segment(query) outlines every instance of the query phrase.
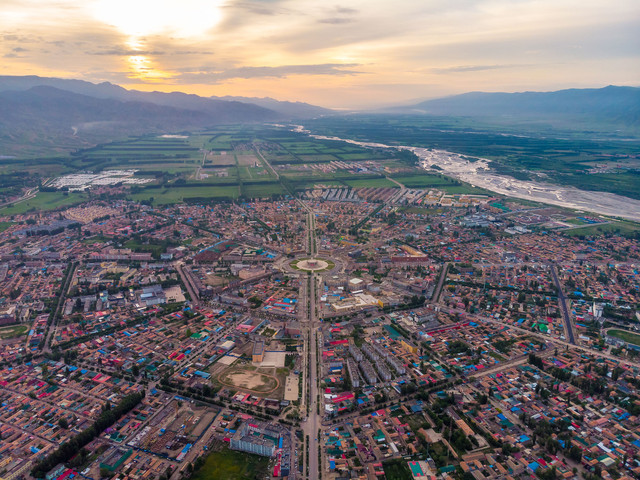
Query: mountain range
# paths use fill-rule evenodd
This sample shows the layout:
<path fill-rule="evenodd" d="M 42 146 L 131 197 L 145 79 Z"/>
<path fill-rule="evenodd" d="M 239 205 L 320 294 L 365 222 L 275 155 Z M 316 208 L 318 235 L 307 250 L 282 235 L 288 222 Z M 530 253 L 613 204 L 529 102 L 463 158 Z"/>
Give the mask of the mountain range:
<path fill-rule="evenodd" d="M 232 97 L 206 97 L 178 92 L 167 93 L 130 90 L 107 82 L 98 84 L 77 80 L 28 76 L 0 76 L 0 155 L 33 155 L 55 152 L 65 153 L 72 149 L 133 135 L 187 131 L 221 124 L 284 121 L 339 114 L 331 110 L 301 102 L 287 102 L 266 98 Z M 640 129 L 640 88 L 608 86 L 600 89 L 572 89 L 549 92 L 497 93 L 474 92 L 421 102 L 414 105 L 384 109 L 376 113 L 469 117 L 511 124 L 526 122 L 562 122 L 566 125 L 605 123 L 633 131 Z"/>
<path fill-rule="evenodd" d="M 509 120 L 536 120 L 573 119 L 583 122 L 607 122 L 631 127 L 640 125 L 640 88 L 623 86 L 608 86 L 603 88 L 593 89 L 570 89 L 548 92 L 495 93 L 475 92 L 424 101 L 413 105 L 386 109 L 387 112 L 445 116 L 476 117 Z"/>
<path fill-rule="evenodd" d="M 44 151 L 64 151 L 124 136 L 158 132 L 169 132 L 210 127 L 219 124 L 284 121 L 330 114 L 331 110 L 299 102 L 282 102 L 267 98 L 262 99 L 239 97 L 206 97 L 178 92 L 166 93 L 129 90 L 107 82 L 96 84 L 84 81 L 32 76 L 0 76 L 0 144 L 0 155 Z"/>

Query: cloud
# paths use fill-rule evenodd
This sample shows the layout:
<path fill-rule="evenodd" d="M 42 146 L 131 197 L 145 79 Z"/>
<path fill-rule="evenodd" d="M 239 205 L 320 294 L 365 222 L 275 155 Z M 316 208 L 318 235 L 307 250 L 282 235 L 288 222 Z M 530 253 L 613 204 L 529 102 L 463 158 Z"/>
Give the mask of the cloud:
<path fill-rule="evenodd" d="M 105 56 L 158 56 L 165 55 L 166 52 L 162 51 L 158 51 L 152 50 L 149 51 L 145 50 L 140 50 L 117 48 L 112 48 L 114 49 L 95 51 L 87 51 L 84 53 L 88 55 Z"/>
<path fill-rule="evenodd" d="M 509 64 L 501 65 L 465 65 L 431 69 L 432 72 L 441 74 L 456 73 L 472 72 L 501 69 L 521 67 L 528 67 L 532 65 L 528 64 Z"/>
<path fill-rule="evenodd" d="M 359 65 L 355 64 L 316 64 L 314 65 L 288 65 L 273 67 L 264 66 L 256 67 L 248 66 L 233 68 L 222 70 L 209 69 L 209 71 L 203 70 L 183 73 L 174 78 L 180 83 L 190 83 L 217 82 L 225 80 L 234 79 L 273 78 L 283 78 L 295 75 L 329 75 L 340 76 L 355 75 L 364 73 L 351 69 Z"/>
<path fill-rule="evenodd" d="M 0 68 L 15 74 L 36 74 L 99 81 L 107 80 L 133 87 L 146 83 L 167 91 L 179 83 L 185 91 L 202 94 L 268 96 L 346 106 L 444 95 L 479 89 L 516 90 L 621 83 L 640 77 L 638 34 L 640 3 L 636 0 L 615 0 L 615 9 L 605 0 L 409 0 L 394 2 L 375 0 L 187 0 L 208 5 L 219 14 L 206 28 L 196 29 L 186 21 L 200 20 L 204 11 L 193 9 L 183 16 L 169 17 L 170 26 L 180 24 L 193 34 L 182 35 L 174 31 L 136 30 L 136 22 L 166 20 L 165 16 L 137 18 L 129 7 L 144 0 L 0 0 Z M 112 15 L 97 16 L 94 6 L 103 3 Z M 127 16 L 128 31 L 111 18 L 121 14 Z M 157 4 L 178 5 L 167 0 L 157 0 Z"/>
<path fill-rule="evenodd" d="M 358 10 L 351 8 L 337 6 L 330 10 L 330 16 L 324 18 L 318 19 L 318 23 L 338 25 L 352 23 L 355 21 L 354 15 L 358 13 Z"/>
<path fill-rule="evenodd" d="M 327 18 L 319 19 L 318 22 L 320 23 L 329 24 L 333 24 L 335 25 L 352 23 L 356 20 L 350 18 L 336 17 L 329 17 L 331 18 Z"/>
<path fill-rule="evenodd" d="M 266 15 L 268 16 L 275 15 L 280 9 L 276 7 L 266 4 L 269 3 L 275 4 L 277 2 L 262 2 L 240 1 L 222 7 L 229 10 L 242 10 L 259 15 Z"/>
<path fill-rule="evenodd" d="M 358 10 L 351 8 L 338 6 L 334 8 L 336 12 L 342 14 L 353 14 L 358 13 Z"/>

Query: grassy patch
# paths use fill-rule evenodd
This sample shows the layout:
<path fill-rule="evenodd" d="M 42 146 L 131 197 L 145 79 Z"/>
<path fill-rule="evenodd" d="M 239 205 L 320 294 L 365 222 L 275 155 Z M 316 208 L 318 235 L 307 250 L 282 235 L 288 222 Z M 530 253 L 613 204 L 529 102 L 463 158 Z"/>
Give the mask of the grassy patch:
<path fill-rule="evenodd" d="M 352 180 L 345 180 L 344 183 L 348 186 L 355 188 L 361 187 L 378 188 L 395 188 L 399 187 L 396 184 L 385 178 L 369 179 L 358 179 L 356 178 Z"/>
<path fill-rule="evenodd" d="M 406 461 L 400 459 L 388 460 L 390 461 L 383 462 L 383 467 L 386 479 L 389 480 L 411 480 L 413 477 L 409 468 Z"/>
<path fill-rule="evenodd" d="M 622 330 L 608 330 L 607 334 L 612 337 L 618 338 L 628 343 L 635 345 L 640 346 L 640 335 L 630 332 Z"/>
<path fill-rule="evenodd" d="M 270 197 L 275 194 L 276 195 L 281 195 L 285 193 L 282 187 L 279 183 L 267 183 L 269 184 L 251 185 L 243 185 L 243 196 L 251 198 L 259 198 Z"/>
<path fill-rule="evenodd" d="M 150 201 L 156 205 L 169 204 L 178 203 L 190 198 L 237 198 L 238 194 L 238 187 L 234 186 L 204 186 L 202 187 L 178 187 L 154 189 L 146 189 L 142 192 L 129 195 L 130 199 L 138 201 Z"/>
<path fill-rule="evenodd" d="M 14 222 L 0 222 L 0 232 L 2 232 L 8 229 L 13 223 Z"/>
<path fill-rule="evenodd" d="M 204 466 L 191 476 L 191 480 L 252 480 L 258 478 L 262 478 L 268 474 L 268 458 L 239 452 L 225 448 L 221 451 L 210 453 L 206 458 Z"/>
<path fill-rule="evenodd" d="M 609 234 L 618 234 L 624 236 L 634 235 L 635 233 L 640 231 L 640 224 L 628 221 L 615 221 L 611 223 L 572 228 L 570 229 L 564 230 L 564 233 L 571 236 L 587 236 Z"/>
<path fill-rule="evenodd" d="M 400 211 L 412 214 L 425 215 L 429 215 L 440 214 L 445 210 L 442 208 L 428 208 L 412 206 L 402 207 Z"/>
<path fill-rule="evenodd" d="M 16 325 L 0 328 L 0 339 L 7 339 L 19 337 L 25 335 L 29 327 L 26 325 Z"/>
<path fill-rule="evenodd" d="M 505 358 L 501 355 L 495 352 L 489 350 L 488 355 L 500 362 L 504 362 L 505 360 Z"/>
<path fill-rule="evenodd" d="M 438 175 L 416 173 L 411 175 L 401 176 L 392 175 L 392 178 L 409 188 L 439 188 L 446 185 L 451 185 L 454 181 L 449 179 L 449 178 Z"/>
<path fill-rule="evenodd" d="M 6 216 L 25 213 L 31 211 L 45 211 L 54 210 L 58 208 L 66 207 L 84 202 L 88 197 L 84 194 L 78 193 L 56 192 L 39 192 L 34 198 L 20 202 L 10 206 L 0 209 L 0 215 Z"/>

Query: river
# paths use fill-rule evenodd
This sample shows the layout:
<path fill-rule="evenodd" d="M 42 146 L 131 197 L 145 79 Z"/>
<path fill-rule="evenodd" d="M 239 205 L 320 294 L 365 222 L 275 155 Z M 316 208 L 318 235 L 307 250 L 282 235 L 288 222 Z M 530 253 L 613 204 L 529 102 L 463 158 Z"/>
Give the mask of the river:
<path fill-rule="evenodd" d="M 436 149 L 406 146 L 391 146 L 378 143 L 358 141 L 336 137 L 316 135 L 300 126 L 295 126 L 294 130 L 308 135 L 316 139 L 341 141 L 365 147 L 407 149 L 419 156 L 421 167 L 429 171 L 434 164 L 440 168 L 439 172 L 476 186 L 503 195 L 582 211 L 640 221 L 640 201 L 608 192 L 582 190 L 574 187 L 557 185 L 545 182 L 518 180 L 509 176 L 499 174 L 489 168 L 489 160 Z"/>

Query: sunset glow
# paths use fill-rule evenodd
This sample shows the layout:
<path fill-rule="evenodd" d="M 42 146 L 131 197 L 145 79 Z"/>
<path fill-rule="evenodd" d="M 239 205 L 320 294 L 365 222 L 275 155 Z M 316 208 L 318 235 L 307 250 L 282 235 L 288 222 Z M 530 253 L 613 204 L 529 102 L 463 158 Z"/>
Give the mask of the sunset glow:
<path fill-rule="evenodd" d="M 603 0 L 464 0 L 450 1 L 420 0 L 401 2 L 352 0 L 338 4 L 324 4 L 307 0 L 182 0 L 63 0 L 56 2 L 8 0 L 0 4 L 2 75 L 34 74 L 110 82 L 142 90 L 182 91 L 204 95 L 269 96 L 284 100 L 301 100 L 330 107 L 361 107 L 399 103 L 474 90 L 497 91 L 549 90 L 571 87 L 596 87 L 611 84 L 636 85 L 640 77 L 639 2 L 632 0 L 610 2 Z"/>

